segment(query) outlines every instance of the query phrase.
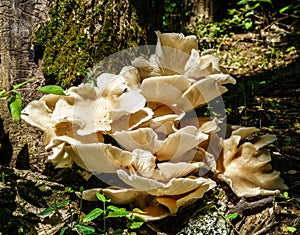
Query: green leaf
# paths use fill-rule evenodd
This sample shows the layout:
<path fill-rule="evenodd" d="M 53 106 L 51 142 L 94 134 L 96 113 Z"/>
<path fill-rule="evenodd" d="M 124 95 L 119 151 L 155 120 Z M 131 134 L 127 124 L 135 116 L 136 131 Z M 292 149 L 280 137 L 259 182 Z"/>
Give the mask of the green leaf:
<path fill-rule="evenodd" d="M 145 222 L 129 222 L 127 225 L 128 228 L 131 229 L 137 229 L 141 227 L 144 223 Z"/>
<path fill-rule="evenodd" d="M 146 222 L 144 218 L 138 215 L 136 215 L 132 214 L 128 219 L 133 222 Z"/>
<path fill-rule="evenodd" d="M 111 210 L 108 214 L 107 218 L 112 217 L 110 218 L 115 217 L 123 217 L 130 214 L 130 212 L 129 212 L 124 208 L 119 208 L 111 205 L 106 208 L 109 210 Z"/>
<path fill-rule="evenodd" d="M 0 91 L 0 96 L 4 94 L 5 94 L 6 90 L 4 89 Z"/>
<path fill-rule="evenodd" d="M 98 199 L 99 200 L 103 202 L 103 203 L 108 202 L 112 201 L 110 199 L 106 199 L 104 195 L 103 195 L 98 192 L 96 192 L 96 196 Z"/>
<path fill-rule="evenodd" d="M 66 200 L 56 205 L 57 208 L 63 207 L 69 204 L 71 200 Z"/>
<path fill-rule="evenodd" d="M 286 227 L 287 230 L 292 233 L 296 232 L 298 230 L 294 227 Z"/>
<path fill-rule="evenodd" d="M 283 195 L 285 199 L 289 199 L 289 195 L 287 191 L 283 193 Z"/>
<path fill-rule="evenodd" d="M 233 213 L 226 215 L 226 217 L 225 218 L 229 220 L 230 220 L 234 219 L 238 217 L 238 213 Z"/>
<path fill-rule="evenodd" d="M 253 23 L 251 22 L 246 22 L 245 25 L 245 29 L 247 30 L 251 28 Z"/>
<path fill-rule="evenodd" d="M 125 230 L 118 228 L 120 229 L 116 229 L 113 234 L 114 235 L 122 235 L 124 231 Z"/>
<path fill-rule="evenodd" d="M 289 9 L 291 6 L 289 5 L 287 6 L 286 6 L 280 9 L 279 12 L 282 13 Z"/>
<path fill-rule="evenodd" d="M 53 212 L 55 209 L 55 207 L 53 206 L 51 206 L 49 207 L 37 214 L 39 216 L 46 216 Z"/>
<path fill-rule="evenodd" d="M 63 235 L 66 230 L 68 227 L 63 227 L 60 231 L 59 235 Z"/>
<path fill-rule="evenodd" d="M 65 94 L 63 89 L 59 86 L 55 85 L 46 85 L 48 86 L 41 87 L 37 89 L 38 91 L 43 92 L 50 94 L 53 94 L 65 96 L 67 94 Z"/>
<path fill-rule="evenodd" d="M 21 113 L 22 107 L 22 98 L 20 94 L 21 93 L 15 92 L 15 94 L 9 98 L 8 102 L 9 110 L 14 121 L 17 122 L 20 120 Z"/>
<path fill-rule="evenodd" d="M 88 222 L 93 220 L 100 216 L 102 214 L 103 214 L 104 211 L 103 210 L 99 208 L 97 208 L 93 209 L 88 215 L 87 214 L 83 220 L 83 222 Z"/>
<path fill-rule="evenodd" d="M 82 185 L 79 189 L 80 192 L 82 193 L 84 191 L 84 187 Z"/>
<path fill-rule="evenodd" d="M 75 227 L 78 231 L 79 233 L 86 234 L 91 234 L 95 233 L 95 229 L 91 226 L 89 226 L 81 224 L 76 224 Z"/>
<path fill-rule="evenodd" d="M 138 208 L 135 208 L 131 211 L 133 212 L 141 214 L 147 214 L 147 212 L 145 212 Z"/>
<path fill-rule="evenodd" d="M 296 47 L 294 46 L 292 46 L 288 48 L 287 47 L 286 52 L 295 51 L 296 51 Z"/>
<path fill-rule="evenodd" d="M 31 79 L 30 79 L 19 84 L 13 85 L 13 89 L 17 89 L 24 85 L 33 81 L 35 79 L 33 78 Z"/>

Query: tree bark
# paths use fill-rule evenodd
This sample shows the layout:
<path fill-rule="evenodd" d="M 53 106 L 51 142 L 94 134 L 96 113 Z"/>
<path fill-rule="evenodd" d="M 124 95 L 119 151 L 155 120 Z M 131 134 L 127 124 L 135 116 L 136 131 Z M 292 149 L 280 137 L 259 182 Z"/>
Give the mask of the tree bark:
<path fill-rule="evenodd" d="M 1 80 L 0 87 L 8 88 L 9 86 L 26 80 L 32 76 L 33 71 L 37 66 L 35 59 L 35 55 L 31 43 L 31 37 L 34 25 L 46 19 L 48 10 L 48 5 L 47 0 L 0 0 L 0 54 L 1 58 L 0 65 L 0 76 Z"/>
<path fill-rule="evenodd" d="M 36 24 L 47 19 L 48 9 L 48 0 L 0 0 L 0 91 L 3 89 L 9 90 L 14 84 L 18 84 L 33 77 L 36 78 L 34 84 L 28 84 L 28 87 L 34 88 L 41 84 L 43 77 L 41 70 L 41 61 L 36 58 L 33 46 L 31 42 L 32 37 L 32 33 Z M 16 123 L 13 122 L 7 107 L 7 101 L 1 99 L 0 104 L 0 117 L 3 121 L 3 131 L 5 135 L 9 135 L 9 139 L 13 146 L 13 155 L 16 157 L 11 161 L 15 162 L 19 151 L 23 148 L 25 144 L 37 138 L 37 132 L 32 131 L 32 135 L 28 132 L 28 127 L 24 122 Z M 27 92 L 22 92 L 23 104 L 24 105 L 30 100 L 34 99 L 36 95 L 32 90 L 31 93 Z M 2 147 L 3 152 L 8 146 L 6 143 Z M 12 156 L 2 156 L 0 157 L 10 159 Z M 30 143 L 30 146 L 32 146 L 37 143 Z"/>
<path fill-rule="evenodd" d="M 214 18 L 213 11 L 213 6 L 214 8 L 213 0 L 195 0 L 193 4 L 190 20 L 190 24 L 192 25 L 198 22 L 204 23 L 213 22 L 213 16 Z"/>

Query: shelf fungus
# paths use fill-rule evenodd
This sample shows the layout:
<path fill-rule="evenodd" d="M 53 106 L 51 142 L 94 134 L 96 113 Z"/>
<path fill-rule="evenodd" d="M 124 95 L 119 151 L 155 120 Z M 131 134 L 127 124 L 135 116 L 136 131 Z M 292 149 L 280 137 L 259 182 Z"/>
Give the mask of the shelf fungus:
<path fill-rule="evenodd" d="M 277 139 L 274 135 L 264 135 L 254 139 L 252 142 L 244 140 L 246 137 L 256 131 L 256 128 L 251 128 L 241 127 L 231 133 L 231 136 L 223 141 L 223 148 L 221 156 L 217 159 L 217 170 L 219 178 L 229 184 L 229 185 L 235 194 L 240 197 L 251 197 L 259 195 L 263 196 L 273 194 L 276 192 L 283 191 L 288 189 L 280 177 L 280 173 L 272 169 L 270 162 L 271 158 L 270 152 L 262 149 L 261 148 Z"/>
<path fill-rule="evenodd" d="M 48 159 L 57 167 L 70 167 L 74 163 L 97 176 L 111 186 L 104 188 L 94 188 L 83 191 L 83 200 L 97 200 L 95 192 L 100 192 L 117 204 L 130 204 L 141 209 L 143 213 L 136 212 L 147 221 L 158 220 L 177 213 L 186 206 L 202 198 L 205 193 L 216 186 L 215 177 L 228 183 L 235 194 L 240 197 L 247 196 L 268 195 L 288 188 L 275 170 L 270 166 L 271 155 L 262 148 L 276 139 L 273 135 L 264 135 L 250 141 L 248 137 L 259 129 L 253 127 L 227 126 L 227 137 L 224 131 L 226 118 L 201 117 L 195 109 L 207 104 L 227 91 L 226 84 L 235 84 L 236 80 L 229 75 L 222 73 L 218 58 L 206 52 L 199 53 L 196 37 L 173 33 L 164 33 L 156 32 L 158 40 L 155 53 L 148 58 L 138 56 L 118 74 L 101 73 L 92 84 L 87 83 L 68 89 L 65 96 L 50 94 L 44 95 L 40 100 L 29 103 L 22 112 L 22 119 L 43 131 L 45 148 L 54 152 Z M 206 174 L 209 170 L 214 174 Z"/>

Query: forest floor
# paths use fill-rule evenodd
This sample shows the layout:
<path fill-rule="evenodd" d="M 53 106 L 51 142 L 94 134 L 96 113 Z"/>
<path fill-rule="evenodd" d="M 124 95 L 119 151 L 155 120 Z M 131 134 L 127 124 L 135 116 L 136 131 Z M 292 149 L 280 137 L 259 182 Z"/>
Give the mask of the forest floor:
<path fill-rule="evenodd" d="M 222 65 L 226 71 L 237 79 L 237 85 L 229 86 L 229 90 L 223 97 L 228 115 L 227 123 L 260 127 L 262 133 L 271 133 L 277 135 L 278 140 L 268 147 L 272 154 L 272 167 L 280 172 L 289 189 L 283 196 L 246 198 L 237 198 L 225 184 L 211 192 L 206 194 L 204 198 L 179 212 L 177 216 L 167 218 L 157 222 L 146 223 L 140 228 L 134 231 L 138 234 L 217 234 L 238 234 L 242 235 L 277 234 L 299 234 L 300 228 L 300 108 L 300 81 L 299 46 L 299 37 L 290 41 L 281 41 L 277 43 L 270 43 L 259 38 L 255 35 L 236 35 L 222 39 L 215 53 L 222 58 Z M 71 227 L 81 212 L 87 213 L 100 204 L 87 202 L 82 202 L 82 209 L 80 209 L 81 202 L 74 192 L 79 190 L 81 186 L 85 189 L 104 186 L 94 175 L 88 181 L 84 180 L 86 173 L 80 169 L 75 167 L 71 169 L 55 169 L 46 160 L 48 154 L 43 149 L 41 133 L 22 122 L 18 124 L 10 123 L 8 130 L 4 129 L 0 136 L 2 147 L 1 158 L 8 152 L 13 153 L 12 157 L 2 159 L 0 166 L 0 234 L 37 234 L 41 235 L 60 234 L 61 229 L 68 223 Z M 109 233 L 118 228 L 126 228 L 126 222 L 124 218 L 107 220 L 107 225 Z M 36 215 L 52 205 L 51 214 L 42 216 Z M 64 234 L 79 234 L 67 228 Z M 99 220 L 94 226 L 103 227 Z M 5 119 L 4 123 L 11 122 Z M 11 144 L 13 148 L 7 147 Z"/>

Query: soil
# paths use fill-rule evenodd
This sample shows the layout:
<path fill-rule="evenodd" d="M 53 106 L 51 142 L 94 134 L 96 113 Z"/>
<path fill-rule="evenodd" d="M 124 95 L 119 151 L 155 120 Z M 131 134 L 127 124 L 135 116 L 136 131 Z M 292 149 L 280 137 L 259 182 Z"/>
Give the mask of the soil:
<path fill-rule="evenodd" d="M 236 35 L 230 38 L 224 38 L 216 52 L 223 60 L 222 64 L 226 71 L 234 76 L 238 83 L 234 86 L 229 86 L 229 90 L 223 97 L 228 112 L 227 123 L 259 127 L 262 133 L 269 133 L 276 134 L 278 139 L 275 143 L 269 146 L 272 156 L 272 166 L 280 172 L 289 189 L 283 196 L 247 198 L 237 198 L 226 185 L 221 183 L 217 189 L 209 193 L 202 199 L 179 212 L 177 216 L 167 218 L 157 222 L 145 223 L 140 229 L 134 230 L 137 234 L 249 234 L 257 235 L 262 234 L 297 234 L 300 230 L 300 121 L 299 111 L 300 87 L 299 50 L 299 39 L 291 41 L 285 41 L 273 46 L 266 41 L 256 40 L 255 36 Z M 5 124 L 9 124 L 9 129 L 3 129 L 0 124 L 1 155 L 0 174 L 0 234 L 59 234 L 62 228 L 67 225 L 74 226 L 80 206 L 80 200 L 74 191 L 80 191 L 81 185 L 85 189 L 104 186 L 102 182 L 93 176 L 88 181 L 84 180 L 89 174 L 76 166 L 70 169 L 56 169 L 46 160 L 49 153 L 45 152 L 42 142 L 42 133 L 23 122 L 16 124 L 11 122 L 4 104 L 1 117 Z M 108 220 L 109 234 L 117 228 L 126 228 L 126 220 L 121 218 Z M 83 202 L 82 211 L 86 213 L 99 206 L 96 202 Z M 54 205 L 58 208 L 48 215 L 42 216 L 36 215 L 46 208 Z M 38 93 L 25 94 L 27 101 L 40 97 Z M 97 229 L 95 234 L 101 234 L 102 221 L 98 221 L 94 225 Z M 70 229 L 66 229 L 65 234 L 78 234 Z M 234 215 L 230 219 L 227 215 Z"/>

